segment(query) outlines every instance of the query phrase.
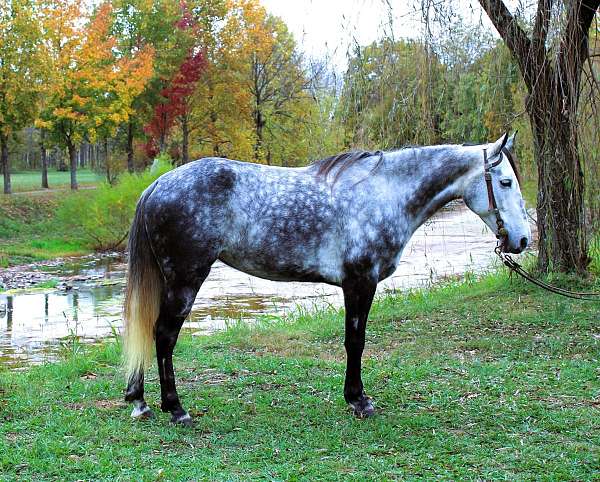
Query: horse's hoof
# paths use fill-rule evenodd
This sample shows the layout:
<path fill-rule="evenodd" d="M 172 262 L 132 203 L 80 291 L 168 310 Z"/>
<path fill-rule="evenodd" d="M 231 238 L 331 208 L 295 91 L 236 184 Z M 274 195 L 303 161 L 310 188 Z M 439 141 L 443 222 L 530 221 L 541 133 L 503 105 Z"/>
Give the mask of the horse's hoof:
<path fill-rule="evenodd" d="M 147 404 L 143 403 L 144 404 L 135 404 L 135 405 L 132 411 L 131 416 L 133 419 L 140 420 L 150 419 L 154 418 L 154 414 Z"/>
<path fill-rule="evenodd" d="M 183 412 L 182 414 L 173 414 L 171 421 L 172 424 L 179 425 L 186 427 L 190 427 L 193 425 L 193 421 L 191 417 L 187 412 Z"/>
<path fill-rule="evenodd" d="M 360 399 L 355 402 L 350 402 L 349 404 L 353 411 L 353 414 L 358 418 L 362 419 L 370 417 L 375 414 L 375 409 L 371 399 L 366 397 Z"/>

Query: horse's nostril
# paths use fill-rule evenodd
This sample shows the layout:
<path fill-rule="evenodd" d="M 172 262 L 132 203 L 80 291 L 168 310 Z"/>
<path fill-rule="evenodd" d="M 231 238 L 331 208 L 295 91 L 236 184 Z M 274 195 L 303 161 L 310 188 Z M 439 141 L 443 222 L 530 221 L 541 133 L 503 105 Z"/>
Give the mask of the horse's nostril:
<path fill-rule="evenodd" d="M 523 251 L 527 246 L 528 244 L 528 238 L 526 237 L 522 237 L 520 241 L 520 246 Z"/>

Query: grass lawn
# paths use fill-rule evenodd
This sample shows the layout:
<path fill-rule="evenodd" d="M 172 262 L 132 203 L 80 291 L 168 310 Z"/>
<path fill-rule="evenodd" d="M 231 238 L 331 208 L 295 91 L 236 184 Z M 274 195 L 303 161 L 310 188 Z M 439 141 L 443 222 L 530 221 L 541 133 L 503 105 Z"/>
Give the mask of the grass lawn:
<path fill-rule="evenodd" d="M 5 480 L 428 480 L 597 480 L 600 470 L 600 334 L 599 304 L 575 302 L 542 292 L 502 275 L 491 275 L 478 282 L 450 283 L 429 291 L 380 298 L 371 313 L 363 377 L 369 394 L 375 398 L 378 415 L 366 420 L 353 419 L 344 403 L 342 393 L 344 365 L 342 312 L 333 309 L 282 319 L 265 320 L 256 328 L 235 324 L 228 331 L 203 338 L 184 333 L 176 349 L 175 361 L 181 399 L 195 419 L 193 428 L 169 426 L 167 413 L 151 421 L 131 421 L 130 408 L 122 400 L 124 386 L 119 368 L 120 348 L 116 340 L 95 348 L 68 344 L 64 361 L 19 372 L 0 371 L 0 479 Z M 160 391 L 155 369 L 147 377 L 147 400 L 156 411 Z"/>
<path fill-rule="evenodd" d="M 18 192 L 37 191 L 42 190 L 41 185 L 41 171 L 23 171 L 11 173 L 11 184 L 13 192 Z M 48 181 L 51 189 L 70 189 L 70 172 L 60 172 L 53 170 L 49 170 L 48 175 Z M 81 169 L 77 171 L 78 186 L 83 187 L 96 185 L 104 179 L 104 177 L 88 169 Z M 3 189 L 3 178 L 1 182 Z"/>

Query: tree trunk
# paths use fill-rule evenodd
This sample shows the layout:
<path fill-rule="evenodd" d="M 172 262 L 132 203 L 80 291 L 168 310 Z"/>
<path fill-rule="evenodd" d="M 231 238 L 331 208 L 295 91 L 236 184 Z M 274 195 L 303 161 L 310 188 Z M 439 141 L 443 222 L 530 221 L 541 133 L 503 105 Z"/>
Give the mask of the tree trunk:
<path fill-rule="evenodd" d="M 40 146 L 41 164 L 42 174 L 41 187 L 47 189 L 49 188 L 48 179 L 48 162 L 46 149 L 45 144 L 45 133 L 44 129 L 40 129 Z"/>
<path fill-rule="evenodd" d="M 90 145 L 90 169 L 93 170 L 95 169 L 96 165 L 97 147 L 97 143 L 95 143 Z"/>
<path fill-rule="evenodd" d="M 110 170 L 109 153 L 108 140 L 109 139 L 105 138 L 103 144 L 104 142 L 104 149 L 105 165 L 107 180 L 108 183 L 112 185 L 111 168 Z"/>
<path fill-rule="evenodd" d="M 189 162 L 189 120 L 187 114 L 183 114 L 181 117 L 182 139 L 182 157 L 181 164 L 184 165 Z"/>
<path fill-rule="evenodd" d="M 577 116 L 583 66 L 589 55 L 588 37 L 591 24 L 600 4 L 600 0 L 580 0 L 564 3 L 562 14 L 566 20 L 559 35 L 548 46 L 547 37 L 551 30 L 552 0 L 539 0 L 531 39 L 501 0 L 478 0 L 488 15 L 518 63 L 528 91 L 527 108 L 533 132 L 535 157 L 538 168 L 538 225 L 539 245 L 538 268 L 544 272 L 552 270 L 582 272 L 586 270 L 588 262 L 585 217 L 584 176 L 579 156 L 577 128 Z"/>
<path fill-rule="evenodd" d="M 4 179 L 4 194 L 10 194 L 12 193 L 10 172 L 10 168 L 8 148 L 8 136 L 0 133 L 0 156 Z"/>
<path fill-rule="evenodd" d="M 209 115 L 210 121 L 210 126 L 209 130 L 212 143 L 213 156 L 217 157 L 221 157 L 220 148 L 220 143 L 218 137 L 216 125 L 217 123 L 218 117 L 217 113 L 212 107 Z"/>
<path fill-rule="evenodd" d="M 128 123 L 127 144 L 127 168 L 129 173 L 134 173 L 134 163 L 133 140 L 133 121 L 130 119 Z"/>
<path fill-rule="evenodd" d="M 262 150 L 263 142 L 263 130 L 265 123 L 261 110 L 257 107 L 254 118 L 255 122 L 255 126 L 256 140 L 254 150 L 254 160 L 258 162 L 260 159 Z"/>
<path fill-rule="evenodd" d="M 78 188 L 77 179 L 76 174 L 77 176 L 77 151 L 74 144 L 70 140 L 67 142 L 67 146 L 69 157 L 70 167 L 71 189 L 76 191 Z"/>
<path fill-rule="evenodd" d="M 538 169 L 537 224 L 538 225 L 539 245 L 538 266 L 543 271 L 585 271 L 588 263 L 585 223 L 584 175 L 579 156 L 577 139 L 576 112 L 567 113 L 561 110 L 564 106 L 559 95 L 543 98 L 543 104 L 529 107 L 535 148 L 535 156 Z"/>
<path fill-rule="evenodd" d="M 159 150 L 161 154 L 166 150 L 167 136 L 166 122 L 167 118 L 167 114 L 163 113 L 161 116 L 162 120 L 162 126 L 159 139 Z"/>

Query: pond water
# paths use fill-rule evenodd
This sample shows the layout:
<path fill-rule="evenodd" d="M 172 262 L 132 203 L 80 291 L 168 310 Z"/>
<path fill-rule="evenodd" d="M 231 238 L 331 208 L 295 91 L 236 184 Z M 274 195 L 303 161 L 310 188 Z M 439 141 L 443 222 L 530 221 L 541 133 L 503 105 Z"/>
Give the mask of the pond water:
<path fill-rule="evenodd" d="M 125 270 L 126 266 L 123 258 L 117 255 L 107 257 L 72 259 L 48 265 L 32 266 L 31 271 L 43 271 L 48 277 L 61 279 L 63 289 L 0 295 L 0 364 L 11 367 L 53 359 L 61 346 L 67 346 L 74 340 L 92 342 L 120 332 Z M 482 222 L 462 204 L 456 203 L 446 207 L 418 230 L 405 250 L 402 261 L 394 274 L 379 285 L 378 292 L 385 290 L 399 290 L 426 285 L 437 280 L 469 271 L 480 272 L 492 264 L 495 238 Z M 196 298 L 193 310 L 185 326 L 197 333 L 209 332 L 223 327 L 228 321 L 242 319 L 250 321 L 261 315 L 286 313 L 298 306 L 312 307 L 325 304 L 342 305 L 341 289 L 322 284 L 272 282 L 244 274 L 217 261 Z"/>

